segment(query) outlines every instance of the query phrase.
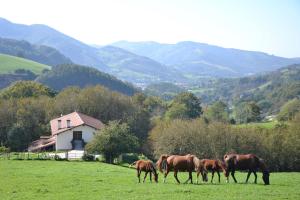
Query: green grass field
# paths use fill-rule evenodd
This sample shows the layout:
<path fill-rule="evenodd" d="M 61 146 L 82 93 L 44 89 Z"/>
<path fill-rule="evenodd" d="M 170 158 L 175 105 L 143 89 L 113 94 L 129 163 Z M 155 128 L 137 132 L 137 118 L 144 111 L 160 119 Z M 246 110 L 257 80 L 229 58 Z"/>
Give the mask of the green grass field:
<path fill-rule="evenodd" d="M 235 125 L 238 127 L 257 127 L 269 129 L 273 128 L 280 122 L 274 121 L 270 121 L 272 122 L 261 122 L 253 123 L 243 124 Z"/>
<path fill-rule="evenodd" d="M 160 173 L 158 184 L 147 182 L 143 184 L 138 184 L 135 170 L 124 167 L 106 164 L 98 162 L 82 162 L 52 161 L 0 160 L 0 200 L 16 199 L 37 200 L 41 199 L 45 200 L 50 199 L 206 199 L 204 200 L 217 199 L 229 200 L 236 199 L 250 200 L 257 199 L 299 199 L 300 195 L 299 184 L 300 186 L 300 173 L 272 173 L 270 179 L 272 185 L 266 186 L 262 185 L 261 173 L 258 174 L 258 184 L 250 183 L 246 184 L 243 183 L 235 184 L 231 181 L 229 184 L 225 183 L 225 179 L 222 174 L 221 184 L 202 183 L 198 185 L 194 184 L 176 184 L 172 173 L 170 173 L 167 179 L 167 183 L 163 184 Z M 245 173 L 237 173 L 237 181 L 244 182 L 246 175 Z M 181 173 L 180 180 L 184 181 L 187 177 L 187 173 Z M 253 176 L 249 180 L 253 182 Z"/>
<path fill-rule="evenodd" d="M 9 74 L 13 73 L 16 69 L 24 69 L 29 70 L 36 74 L 40 74 L 44 69 L 50 69 L 50 67 L 46 65 L 26 59 L 21 58 L 4 54 L 0 54 L 0 74 Z"/>

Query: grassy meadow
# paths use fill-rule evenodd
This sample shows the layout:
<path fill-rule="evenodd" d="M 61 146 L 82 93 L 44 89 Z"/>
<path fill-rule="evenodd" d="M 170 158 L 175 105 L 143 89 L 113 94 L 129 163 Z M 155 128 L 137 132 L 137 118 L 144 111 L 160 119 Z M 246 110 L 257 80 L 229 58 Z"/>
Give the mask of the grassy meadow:
<path fill-rule="evenodd" d="M 17 199 L 31 200 L 40 199 L 46 200 L 49 199 L 203 199 L 207 200 L 212 199 L 250 199 L 299 199 L 300 195 L 299 187 L 300 183 L 300 173 L 272 173 L 270 178 L 271 186 L 264 186 L 261 179 L 261 173 L 258 174 L 258 184 L 252 184 L 254 177 L 250 177 L 250 183 L 244 184 L 246 173 L 237 173 L 237 180 L 242 183 L 234 184 L 231 179 L 229 184 L 225 183 L 225 179 L 223 174 L 221 178 L 221 184 L 202 183 L 198 185 L 194 184 L 176 184 L 172 173 L 170 173 L 167 179 L 167 183 L 163 184 L 161 174 L 159 176 L 159 184 L 150 183 L 148 178 L 146 183 L 137 184 L 136 170 L 120 166 L 106 164 L 98 162 L 85 162 L 75 161 L 71 162 L 63 161 L 52 161 L 0 160 L 0 200 Z M 180 180 L 183 181 L 187 179 L 187 173 L 180 173 Z M 194 181 L 196 177 L 193 175 Z"/>
<path fill-rule="evenodd" d="M 265 122 L 250 123 L 244 124 L 239 124 L 235 126 L 242 128 L 245 127 L 254 127 L 252 128 L 256 127 L 270 129 L 275 128 L 276 125 L 280 123 L 279 122 L 274 120 L 275 121 Z"/>
<path fill-rule="evenodd" d="M 15 73 L 13 72 L 17 69 L 22 69 L 29 70 L 36 74 L 41 74 L 41 72 L 45 69 L 50 69 L 50 67 L 46 65 L 26 59 L 18 57 L 8 55 L 4 54 L 0 54 L 0 74 L 8 74 Z"/>

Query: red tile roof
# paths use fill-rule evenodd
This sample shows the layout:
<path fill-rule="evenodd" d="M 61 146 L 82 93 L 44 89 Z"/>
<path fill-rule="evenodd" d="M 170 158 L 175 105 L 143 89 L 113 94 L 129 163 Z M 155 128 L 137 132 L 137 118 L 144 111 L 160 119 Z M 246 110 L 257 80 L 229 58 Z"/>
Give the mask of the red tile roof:
<path fill-rule="evenodd" d="M 55 145 L 56 141 L 55 142 L 55 138 L 54 136 L 50 137 L 52 136 L 46 136 L 49 138 L 44 138 L 44 136 L 40 136 L 42 137 L 38 140 L 34 141 L 29 145 L 28 150 L 29 151 L 37 151 L 43 149 L 41 148 L 45 148 L 49 146 Z"/>
<path fill-rule="evenodd" d="M 75 111 L 75 112 L 68 114 L 52 120 L 50 122 L 52 135 L 55 135 L 66 131 L 78 126 L 83 125 L 87 125 L 96 129 L 100 129 L 105 125 L 99 120 L 81 113 Z M 61 127 L 59 130 L 58 125 L 58 121 L 61 120 Z M 70 127 L 67 127 L 67 120 L 70 120 Z"/>

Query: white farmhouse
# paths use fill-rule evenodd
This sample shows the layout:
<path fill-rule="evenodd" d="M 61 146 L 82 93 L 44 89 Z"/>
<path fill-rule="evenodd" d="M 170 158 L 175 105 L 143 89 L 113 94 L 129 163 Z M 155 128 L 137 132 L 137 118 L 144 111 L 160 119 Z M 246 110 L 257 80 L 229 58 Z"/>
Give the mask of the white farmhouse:
<path fill-rule="evenodd" d="M 97 130 L 101 129 L 105 125 L 99 120 L 94 118 L 78 112 L 73 112 L 50 121 L 51 129 L 51 136 L 41 136 L 39 140 L 32 142 L 28 149 L 30 151 L 54 150 L 58 151 L 59 150 L 83 150 L 86 143 L 90 142 L 93 138 Z"/>

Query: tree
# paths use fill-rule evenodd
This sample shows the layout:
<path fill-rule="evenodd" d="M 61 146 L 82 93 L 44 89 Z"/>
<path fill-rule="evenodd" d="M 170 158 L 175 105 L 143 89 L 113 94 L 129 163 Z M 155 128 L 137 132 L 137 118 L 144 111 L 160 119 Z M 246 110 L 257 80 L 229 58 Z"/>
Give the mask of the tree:
<path fill-rule="evenodd" d="M 91 142 L 87 144 L 86 149 L 88 152 L 95 153 L 93 152 L 103 153 L 105 158 L 106 162 L 113 163 L 114 158 L 115 158 L 121 154 L 124 153 L 132 152 L 133 151 L 137 148 L 138 144 L 138 139 L 129 131 L 129 127 L 126 123 L 122 123 L 122 124 L 116 121 L 110 121 L 108 125 L 98 132 L 97 133 L 94 138 Z"/>
<path fill-rule="evenodd" d="M 3 90 L 3 91 L 0 96 L 0 97 L 4 99 L 15 98 L 36 97 L 43 96 L 47 96 L 51 97 L 55 96 L 56 93 L 51 89 L 39 83 L 32 81 L 18 81 L 11 86 Z"/>
<path fill-rule="evenodd" d="M 256 122 L 260 120 L 261 119 L 260 114 L 261 114 L 260 107 L 254 102 L 243 102 L 235 108 L 235 117 L 237 122 L 239 123 L 243 123 Z"/>
<path fill-rule="evenodd" d="M 277 120 L 284 121 L 291 120 L 295 115 L 298 112 L 300 112 L 300 100 L 295 98 L 289 101 L 282 106 L 279 113 L 277 117 L 279 119 Z"/>
<path fill-rule="evenodd" d="M 11 128 L 8 133 L 8 144 L 12 151 L 22 151 L 26 149 L 31 141 L 31 138 L 27 131 L 26 131 L 24 127 L 19 124 L 14 124 Z"/>
<path fill-rule="evenodd" d="M 177 103 L 173 103 L 172 105 L 165 114 L 166 119 L 188 119 L 189 117 L 187 113 L 188 113 L 188 110 L 184 104 Z"/>
<path fill-rule="evenodd" d="M 166 116 L 172 118 L 184 118 L 193 119 L 199 117 L 202 113 L 202 109 L 200 103 L 201 105 L 200 99 L 199 99 L 193 94 L 189 92 L 184 92 L 179 94 L 174 98 L 174 99 L 170 106 L 168 111 L 166 112 Z"/>
<path fill-rule="evenodd" d="M 205 114 L 206 118 L 212 121 L 227 122 L 229 121 L 229 115 L 227 106 L 224 102 L 220 101 L 218 101 L 216 102 L 210 106 L 208 108 Z"/>

